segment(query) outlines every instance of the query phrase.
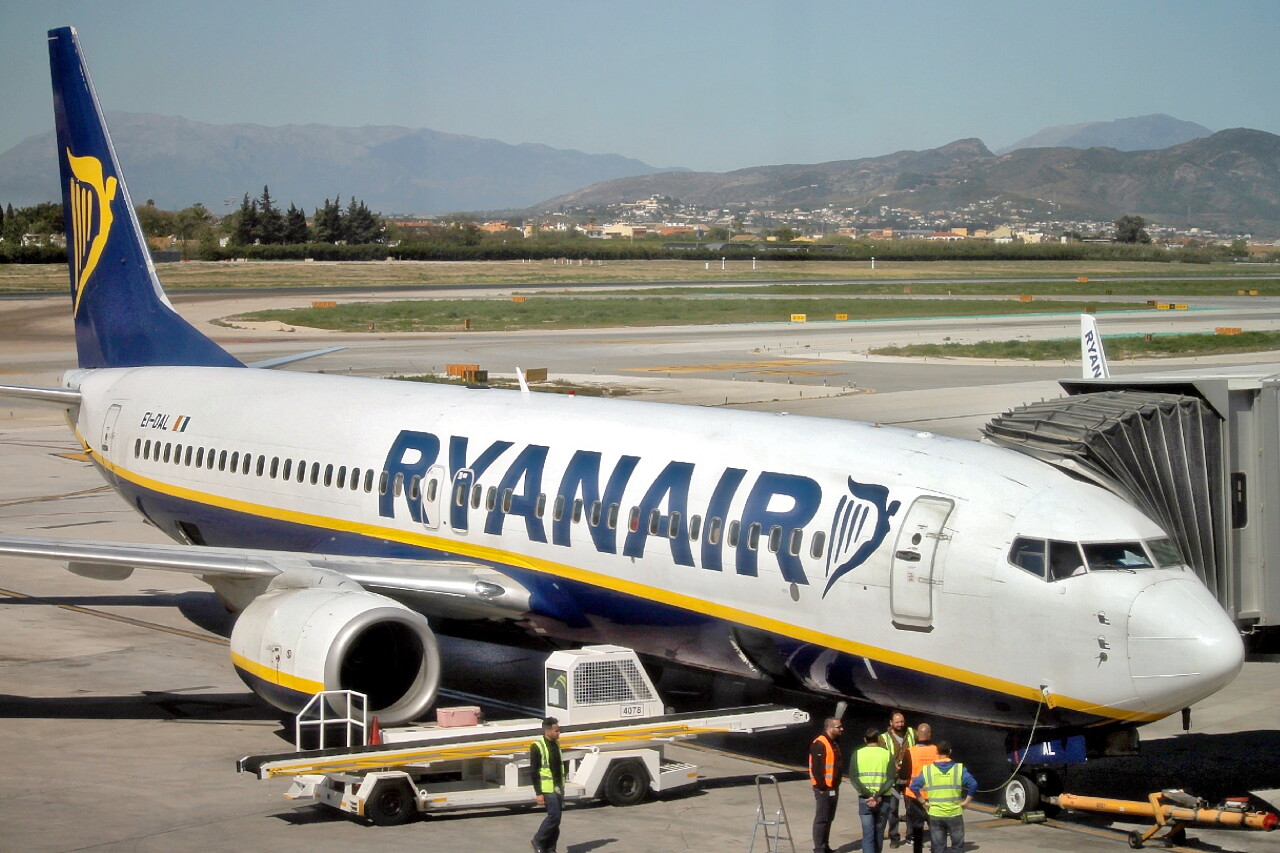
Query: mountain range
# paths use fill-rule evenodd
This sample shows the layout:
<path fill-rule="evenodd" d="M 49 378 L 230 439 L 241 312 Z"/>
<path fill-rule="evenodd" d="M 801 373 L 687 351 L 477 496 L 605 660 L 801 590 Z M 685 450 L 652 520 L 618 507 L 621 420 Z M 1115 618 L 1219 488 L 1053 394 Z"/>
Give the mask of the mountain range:
<path fill-rule="evenodd" d="M 1104 122 L 1093 122 L 1049 127 L 1003 148 L 996 149 L 996 154 L 1005 154 L 1018 149 L 1040 147 L 1067 147 L 1085 149 L 1095 147 L 1108 147 L 1123 151 L 1161 149 L 1211 135 L 1213 131 L 1197 123 L 1180 120 L 1164 114 L 1147 115 Z"/>
<path fill-rule="evenodd" d="M 327 198 L 355 196 L 383 215 L 485 211 L 532 212 L 603 205 L 660 195 L 705 207 L 741 204 L 776 210 L 825 207 L 972 212 L 974 220 L 998 218 L 1005 211 L 1024 218 L 1112 220 L 1124 214 L 1139 214 L 1159 222 L 1280 236 L 1280 136 L 1239 128 L 1212 133 L 1202 126 L 1161 115 L 1046 129 L 998 155 L 977 139 L 959 140 L 938 148 L 816 164 L 762 166 L 722 173 L 661 170 L 634 159 L 399 127 L 209 125 L 180 118 L 110 112 L 114 141 L 137 204 L 150 199 L 163 208 L 180 209 L 198 201 L 220 214 L 236 208 L 245 192 L 255 198 L 267 184 L 278 203 L 313 211 Z M 0 204 L 27 205 L 60 197 L 52 131 L 25 140 L 0 156 Z"/>
<path fill-rule="evenodd" d="M 817 164 L 758 167 L 723 173 L 672 173 L 625 178 L 596 185 L 544 202 L 543 210 L 586 208 L 659 195 L 706 208 L 742 204 L 764 209 L 858 208 L 873 214 L 881 209 L 971 212 L 973 221 L 991 221 L 991 214 L 1003 211 L 1029 222 L 1039 219 L 1112 221 L 1122 215 L 1137 214 L 1162 223 L 1268 236 L 1280 235 L 1280 136 L 1256 130 L 1232 129 L 1159 150 L 1121 151 L 1111 148 L 1025 148 L 996 156 L 978 139 L 959 140 L 936 149 L 900 152 L 886 156 Z"/>
<path fill-rule="evenodd" d="M 515 144 L 424 129 L 384 126 L 349 128 L 313 124 L 272 127 L 246 124 L 211 125 L 176 117 L 107 112 L 113 142 L 136 204 L 152 198 L 159 207 L 179 210 L 199 201 L 218 215 L 237 207 L 245 192 L 256 198 L 268 184 L 273 198 L 286 207 L 292 202 L 309 214 L 327 198 L 355 196 L 382 214 L 424 214 L 522 208 L 593 182 L 660 171 L 640 161 L 612 154 L 596 155 L 537 144 Z M 30 138 L 0 155 L 0 202 L 22 206 L 61 198 L 53 130 Z"/>

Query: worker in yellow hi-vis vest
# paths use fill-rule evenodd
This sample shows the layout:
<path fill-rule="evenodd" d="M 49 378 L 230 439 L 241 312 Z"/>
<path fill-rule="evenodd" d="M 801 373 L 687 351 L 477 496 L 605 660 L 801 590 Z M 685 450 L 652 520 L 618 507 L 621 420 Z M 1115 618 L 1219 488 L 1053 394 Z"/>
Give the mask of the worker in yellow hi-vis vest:
<path fill-rule="evenodd" d="M 858 794 L 858 808 L 862 831 L 862 853 L 882 853 L 885 825 L 891 804 L 894 779 L 892 754 L 878 743 L 879 732 L 875 729 L 868 729 L 864 736 L 865 745 L 856 751 L 851 761 L 849 777 Z"/>
<path fill-rule="evenodd" d="M 938 760 L 924 767 L 911 783 L 910 790 L 918 797 L 925 796 L 930 830 L 932 853 L 960 853 L 964 843 L 963 809 L 970 803 L 977 790 L 976 780 L 963 765 L 952 760 L 950 742 L 941 741 L 937 743 Z"/>
<path fill-rule="evenodd" d="M 532 841 L 532 847 L 535 853 L 555 853 L 560 833 L 561 814 L 564 802 L 564 764 L 559 743 L 560 730 L 556 717 L 546 717 L 542 722 L 542 736 L 530 746 L 530 767 L 537 804 L 546 808 L 546 814 Z"/>

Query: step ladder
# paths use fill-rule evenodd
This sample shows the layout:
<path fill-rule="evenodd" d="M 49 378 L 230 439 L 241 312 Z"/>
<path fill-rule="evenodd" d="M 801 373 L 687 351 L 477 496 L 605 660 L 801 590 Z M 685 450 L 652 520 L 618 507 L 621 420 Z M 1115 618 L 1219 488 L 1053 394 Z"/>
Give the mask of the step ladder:
<path fill-rule="evenodd" d="M 790 835 L 788 823 L 779 785 L 775 775 L 756 775 L 755 782 L 758 798 L 758 804 L 749 853 L 753 853 L 757 835 L 763 826 L 763 837 L 766 844 L 765 853 L 782 853 L 783 849 L 781 844 L 784 840 L 790 848 L 791 853 L 796 853 L 793 839 Z M 777 807 L 770 817 L 765 804 L 764 788 L 766 784 L 772 785 L 777 802 Z"/>

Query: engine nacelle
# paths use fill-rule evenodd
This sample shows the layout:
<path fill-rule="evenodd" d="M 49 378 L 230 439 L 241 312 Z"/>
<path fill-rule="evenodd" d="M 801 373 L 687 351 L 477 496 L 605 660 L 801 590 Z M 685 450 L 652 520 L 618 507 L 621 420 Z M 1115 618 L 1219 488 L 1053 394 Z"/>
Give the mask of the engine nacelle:
<path fill-rule="evenodd" d="M 281 710 L 297 713 L 320 690 L 350 689 L 368 696 L 368 712 L 383 724 L 396 725 L 417 719 L 428 709 L 436 696 L 441 668 L 437 643 L 425 617 L 386 597 L 359 589 L 287 588 L 268 591 L 252 601 L 238 617 L 231 635 L 231 658 L 238 673 L 253 691 Z"/>

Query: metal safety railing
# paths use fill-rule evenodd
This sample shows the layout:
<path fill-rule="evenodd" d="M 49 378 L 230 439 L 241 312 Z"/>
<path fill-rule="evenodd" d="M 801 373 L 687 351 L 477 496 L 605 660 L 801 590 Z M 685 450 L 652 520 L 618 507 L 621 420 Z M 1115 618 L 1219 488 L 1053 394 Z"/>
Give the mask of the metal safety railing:
<path fill-rule="evenodd" d="M 320 691 L 313 696 L 295 718 L 295 747 L 299 750 L 310 748 L 322 749 L 340 746 L 350 747 L 364 745 L 367 739 L 367 698 L 365 694 L 350 690 Z M 313 733 L 315 737 L 309 738 L 305 736 Z"/>

